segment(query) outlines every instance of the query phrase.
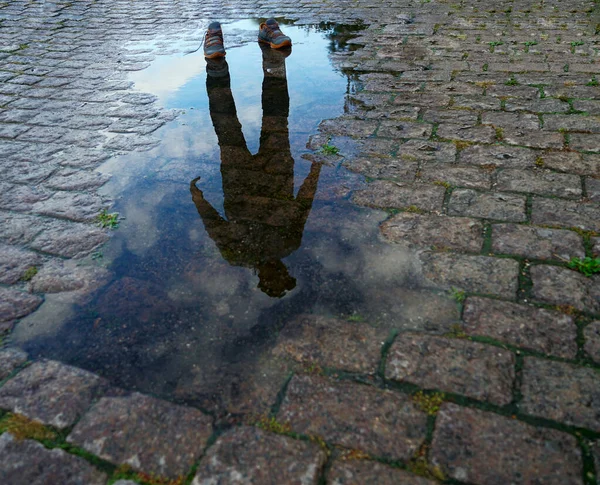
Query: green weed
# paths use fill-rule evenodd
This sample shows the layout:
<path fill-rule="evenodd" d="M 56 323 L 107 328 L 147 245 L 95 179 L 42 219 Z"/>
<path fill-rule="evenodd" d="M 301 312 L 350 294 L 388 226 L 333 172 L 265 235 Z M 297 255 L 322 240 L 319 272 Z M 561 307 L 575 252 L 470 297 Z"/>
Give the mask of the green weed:
<path fill-rule="evenodd" d="M 38 271 L 37 267 L 33 266 L 31 266 L 24 272 L 21 278 L 22 281 L 30 281 L 38 272 Z"/>
<path fill-rule="evenodd" d="M 118 220 L 119 214 L 117 213 L 108 213 L 106 209 L 103 209 L 96 219 L 100 227 L 114 229 L 118 228 L 119 224 Z"/>
<path fill-rule="evenodd" d="M 452 287 L 450 291 L 451 297 L 458 303 L 462 303 L 466 299 L 466 295 L 465 291 Z"/>
<path fill-rule="evenodd" d="M 336 155 L 340 152 L 339 148 L 333 145 L 328 141 L 328 142 L 321 147 L 321 151 L 323 154 L 330 155 Z"/>
<path fill-rule="evenodd" d="M 0 420 L 0 432 L 9 432 L 18 440 L 28 439 L 43 440 L 52 440 L 56 438 L 56 433 L 45 427 L 42 423 L 30 419 L 22 415 L 9 413 Z"/>
<path fill-rule="evenodd" d="M 567 264 L 568 267 L 582 273 L 583 274 L 588 277 L 591 277 L 593 274 L 600 273 L 600 259 L 596 258 L 586 257 L 582 259 L 581 258 L 573 257 Z"/>

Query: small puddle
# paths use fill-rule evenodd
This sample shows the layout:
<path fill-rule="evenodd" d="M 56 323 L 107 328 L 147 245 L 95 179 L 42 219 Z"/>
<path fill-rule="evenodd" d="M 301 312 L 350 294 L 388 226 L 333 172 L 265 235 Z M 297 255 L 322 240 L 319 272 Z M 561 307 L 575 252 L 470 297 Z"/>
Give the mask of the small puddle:
<path fill-rule="evenodd" d="M 271 353 L 280 330 L 306 314 L 324 315 L 387 328 L 438 330 L 444 301 L 417 287 L 413 254 L 380 241 L 377 224 L 388 216 L 385 212 L 356 207 L 346 200 L 350 189 L 361 185 L 363 180 L 342 168 L 317 164 L 303 158 L 309 136 L 316 133 L 320 121 L 342 115 L 353 83 L 331 65 L 328 54 L 340 45 L 332 30 L 286 25 L 282 28 L 295 42 L 291 54 L 260 48 L 256 41 L 258 22 L 247 21 L 224 25 L 227 62 L 205 62 L 201 52 L 182 57 L 191 44 L 168 45 L 177 54 L 158 56 L 149 68 L 131 75 L 138 90 L 157 95 L 162 106 L 184 110 L 184 114 L 155 133 L 162 141 L 156 149 L 112 159 L 99 170 L 113 175 L 102 191 L 116 200 L 115 208 L 124 218 L 109 244 L 87 262 L 108 269 L 111 278 L 92 296 L 74 302 L 64 295 L 49 295 L 41 309 L 18 325 L 13 341 L 34 355 L 53 358 L 100 373 L 114 384 L 219 411 L 246 411 L 261 402 L 271 402 L 290 372 Z M 161 43 L 134 47 L 156 49 Z"/>

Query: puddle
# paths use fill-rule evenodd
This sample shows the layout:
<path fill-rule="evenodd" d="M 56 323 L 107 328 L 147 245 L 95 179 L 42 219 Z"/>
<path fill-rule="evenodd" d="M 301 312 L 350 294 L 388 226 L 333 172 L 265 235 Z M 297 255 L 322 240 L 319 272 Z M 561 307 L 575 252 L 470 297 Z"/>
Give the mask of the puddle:
<path fill-rule="evenodd" d="M 124 218 L 110 243 L 86 263 L 106 268 L 111 276 L 91 298 L 73 300 L 69 294 L 49 295 L 41 309 L 18 325 L 13 340 L 33 355 L 53 358 L 100 373 L 114 384 L 219 411 L 250 411 L 272 402 L 290 370 L 271 353 L 282 327 L 299 324 L 299 316 L 309 314 L 336 317 L 388 328 L 439 330 L 445 324 L 447 302 L 417 288 L 413 254 L 381 242 L 377 225 L 388 216 L 384 212 L 355 207 L 346 200 L 350 188 L 360 185 L 362 180 L 339 167 L 322 166 L 302 158 L 309 135 L 314 134 L 320 121 L 342 115 L 351 84 L 348 78 L 332 68 L 327 53 L 344 45 L 326 29 L 286 25 L 282 30 L 295 41 L 290 55 L 262 48 L 255 42 L 259 22 L 247 21 L 224 25 L 227 62 L 211 62 L 208 67 L 201 53 L 181 56 L 193 43 L 156 42 L 132 48 L 152 50 L 168 49 L 177 53 L 157 57 L 149 68 L 131 76 L 138 90 L 157 95 L 162 106 L 184 110 L 184 114 L 154 134 L 162 140 L 156 149 L 113 159 L 99 169 L 114 176 L 102 191 L 116 200 L 115 208 Z"/>

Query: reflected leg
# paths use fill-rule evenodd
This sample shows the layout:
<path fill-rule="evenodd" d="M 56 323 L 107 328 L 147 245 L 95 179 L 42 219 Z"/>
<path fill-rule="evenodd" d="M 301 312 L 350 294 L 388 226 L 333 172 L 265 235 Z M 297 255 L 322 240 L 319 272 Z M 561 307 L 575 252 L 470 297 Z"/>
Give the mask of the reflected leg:
<path fill-rule="evenodd" d="M 291 49 L 274 50 L 267 46 L 261 46 L 263 57 L 263 70 L 264 76 L 262 88 L 262 106 L 263 114 L 260 141 L 260 148 L 257 156 L 261 159 L 262 169 L 265 173 L 274 175 L 269 192 L 266 196 L 277 198 L 293 198 L 293 191 L 294 161 L 291 154 L 288 127 L 289 105 L 289 97 L 286 73 L 285 58 L 290 55 Z"/>
<path fill-rule="evenodd" d="M 207 79 L 206 83 L 209 102 L 209 111 L 221 151 L 221 157 L 223 164 L 234 158 L 242 157 L 246 159 L 250 156 L 237 114 L 235 103 L 230 86 L 230 76 L 227 62 L 222 59 L 207 59 Z"/>

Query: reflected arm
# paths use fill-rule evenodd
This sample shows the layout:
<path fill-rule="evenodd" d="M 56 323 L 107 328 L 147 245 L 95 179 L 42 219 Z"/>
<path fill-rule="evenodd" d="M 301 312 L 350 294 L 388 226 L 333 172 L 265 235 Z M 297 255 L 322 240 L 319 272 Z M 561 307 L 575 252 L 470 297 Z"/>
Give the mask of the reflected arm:
<path fill-rule="evenodd" d="M 217 210 L 213 208 L 211 204 L 204 198 L 203 193 L 196 185 L 196 182 L 201 178 L 199 177 L 190 182 L 190 191 L 192 195 L 192 199 L 205 226 L 215 226 L 223 224 L 227 224 L 227 221 L 221 217 Z"/>

